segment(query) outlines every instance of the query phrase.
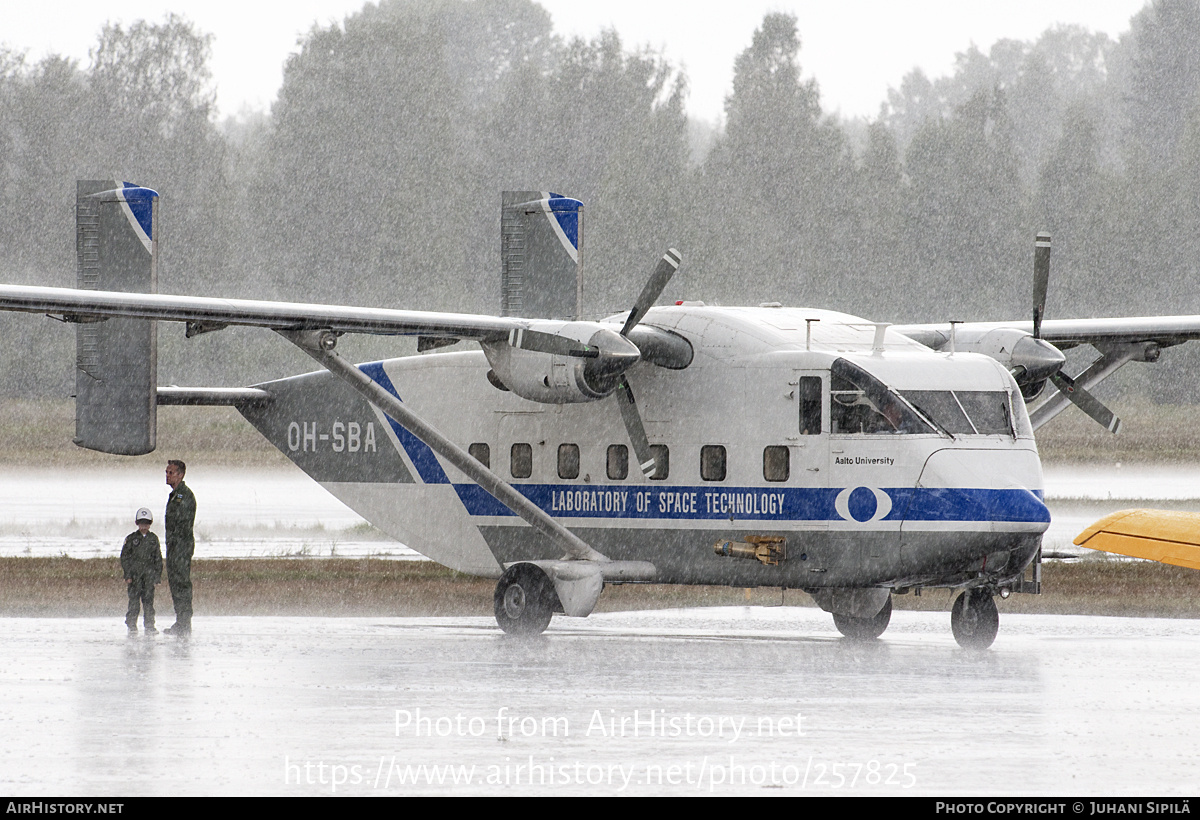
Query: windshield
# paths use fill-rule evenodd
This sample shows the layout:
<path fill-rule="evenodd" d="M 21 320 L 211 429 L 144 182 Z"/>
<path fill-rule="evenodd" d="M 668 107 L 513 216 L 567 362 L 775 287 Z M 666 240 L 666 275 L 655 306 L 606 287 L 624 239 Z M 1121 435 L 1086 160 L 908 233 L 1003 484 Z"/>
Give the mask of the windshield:
<path fill-rule="evenodd" d="M 895 393 L 873 376 L 845 359 L 837 359 L 831 367 L 831 433 L 838 434 L 927 434 L 937 432 Z"/>
<path fill-rule="evenodd" d="M 997 435 L 1014 437 L 1009 391 L 926 391 L 910 390 L 904 392 L 904 396 L 914 407 L 951 435 Z"/>

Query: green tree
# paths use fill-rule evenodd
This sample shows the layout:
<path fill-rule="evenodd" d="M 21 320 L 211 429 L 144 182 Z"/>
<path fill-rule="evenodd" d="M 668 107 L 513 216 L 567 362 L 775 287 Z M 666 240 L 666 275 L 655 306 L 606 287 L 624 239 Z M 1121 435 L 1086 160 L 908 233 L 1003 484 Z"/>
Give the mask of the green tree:
<path fill-rule="evenodd" d="M 1200 50 L 1195 47 L 1200 38 L 1200 0 L 1156 0 L 1134 17 L 1132 26 L 1133 48 L 1131 86 L 1128 97 L 1129 117 L 1129 149 L 1138 160 L 1161 169 L 1170 165 L 1189 118 L 1200 101 Z"/>
<path fill-rule="evenodd" d="M 700 272 L 707 292 L 720 300 L 748 299 L 803 300 L 826 304 L 844 300 L 853 242 L 852 161 L 842 133 L 836 125 L 822 119 L 816 82 L 802 79 L 798 58 L 800 41 L 793 15 L 767 14 L 749 46 L 736 60 L 733 90 L 726 103 L 726 133 L 711 152 L 702 171 L 697 207 L 700 213 L 698 242 L 703 249 Z"/>
<path fill-rule="evenodd" d="M 927 122 L 914 139 L 905 158 L 912 187 L 908 228 L 918 264 L 929 273 L 924 284 L 926 296 L 923 314 L 931 318 L 945 318 L 928 313 L 933 306 L 943 315 L 947 305 L 972 317 L 1003 317 L 1028 313 L 1026 280 L 1021 278 L 1029 239 L 1022 232 L 1024 200 L 1012 130 L 1002 92 L 978 93 L 949 119 Z"/>

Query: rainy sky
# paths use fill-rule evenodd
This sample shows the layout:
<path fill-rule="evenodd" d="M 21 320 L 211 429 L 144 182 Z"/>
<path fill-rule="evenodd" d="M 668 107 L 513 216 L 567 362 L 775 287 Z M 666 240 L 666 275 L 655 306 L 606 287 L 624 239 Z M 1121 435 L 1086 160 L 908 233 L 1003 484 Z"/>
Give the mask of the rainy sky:
<path fill-rule="evenodd" d="M 955 54 L 973 43 L 985 50 L 1000 38 L 1030 39 L 1056 23 L 1078 24 L 1117 37 L 1128 30 L 1129 18 L 1145 4 L 1143 0 L 1011 0 L 1003 4 L 946 0 L 847 0 L 837 4 L 797 0 L 745 0 L 738 4 L 712 4 L 712 10 L 676 0 L 541 0 L 560 34 L 591 37 L 604 28 L 614 26 L 628 45 L 647 45 L 685 67 L 690 83 L 689 114 L 715 122 L 730 86 L 734 57 L 748 45 L 765 12 L 783 10 L 797 15 L 802 42 L 801 61 L 805 74 L 819 80 L 825 110 L 849 116 L 874 117 L 890 86 L 897 86 L 904 74 L 917 65 L 932 77 L 950 72 Z M 78 0 L 42 0 L 36 3 L 6 5 L 0 41 L 37 59 L 48 53 L 64 54 L 84 62 L 104 21 L 160 20 L 169 10 L 180 13 L 214 36 L 212 63 L 222 117 L 269 106 L 281 81 L 283 61 L 314 23 L 328 25 L 361 8 L 363 0 L 297 0 L 284 4 L 247 3 L 242 0 L 108 0 L 100 4 Z"/>

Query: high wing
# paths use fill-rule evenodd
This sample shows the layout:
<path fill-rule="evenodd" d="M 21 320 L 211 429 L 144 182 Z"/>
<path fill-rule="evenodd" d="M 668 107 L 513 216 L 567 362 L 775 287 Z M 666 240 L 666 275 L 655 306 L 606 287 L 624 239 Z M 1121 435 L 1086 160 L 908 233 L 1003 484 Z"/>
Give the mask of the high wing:
<path fill-rule="evenodd" d="M 505 339 L 512 332 L 528 329 L 531 322 L 507 317 L 311 304 L 43 287 L 0 285 L 0 309 L 63 315 L 74 320 L 122 317 L 188 322 L 200 327 L 237 325 L 262 327 L 278 330 L 328 330 L 338 333 L 359 333 L 389 335 L 432 335 L 484 341 Z"/>
<path fill-rule="evenodd" d="M 1099 345 L 1151 342 L 1163 348 L 1200 338 L 1200 315 L 1047 320 L 1041 324 L 1041 338 L 1062 350 L 1085 344 Z M 950 341 L 950 323 L 933 324 L 893 325 L 891 329 L 934 349 L 943 349 Z M 1015 329 L 1032 335 L 1032 321 L 999 322 L 957 323 L 956 334 L 982 334 L 1001 329 Z"/>

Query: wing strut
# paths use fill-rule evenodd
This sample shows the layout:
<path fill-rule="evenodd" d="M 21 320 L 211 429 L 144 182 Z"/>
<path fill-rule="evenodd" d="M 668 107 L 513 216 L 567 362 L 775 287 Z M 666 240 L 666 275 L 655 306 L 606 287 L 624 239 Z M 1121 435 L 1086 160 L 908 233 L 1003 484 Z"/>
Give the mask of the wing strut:
<path fill-rule="evenodd" d="M 563 549 L 569 558 L 586 561 L 609 562 L 609 558 L 595 550 L 568 530 L 506 482 L 411 411 L 398 399 L 353 365 L 333 351 L 337 336 L 329 331 L 297 331 L 277 330 L 280 334 L 313 358 L 333 374 L 350 385 L 376 406 L 533 527 Z"/>
<path fill-rule="evenodd" d="M 1157 358 L 1158 346 L 1151 342 L 1135 342 L 1116 345 L 1096 344 L 1102 355 L 1072 380 L 1060 373 L 1055 376 L 1055 386 L 1061 391 L 1043 400 L 1030 411 L 1031 423 L 1035 431 L 1073 403 L 1112 432 L 1119 430 L 1121 421 L 1087 392 L 1130 361 L 1152 361 Z"/>

